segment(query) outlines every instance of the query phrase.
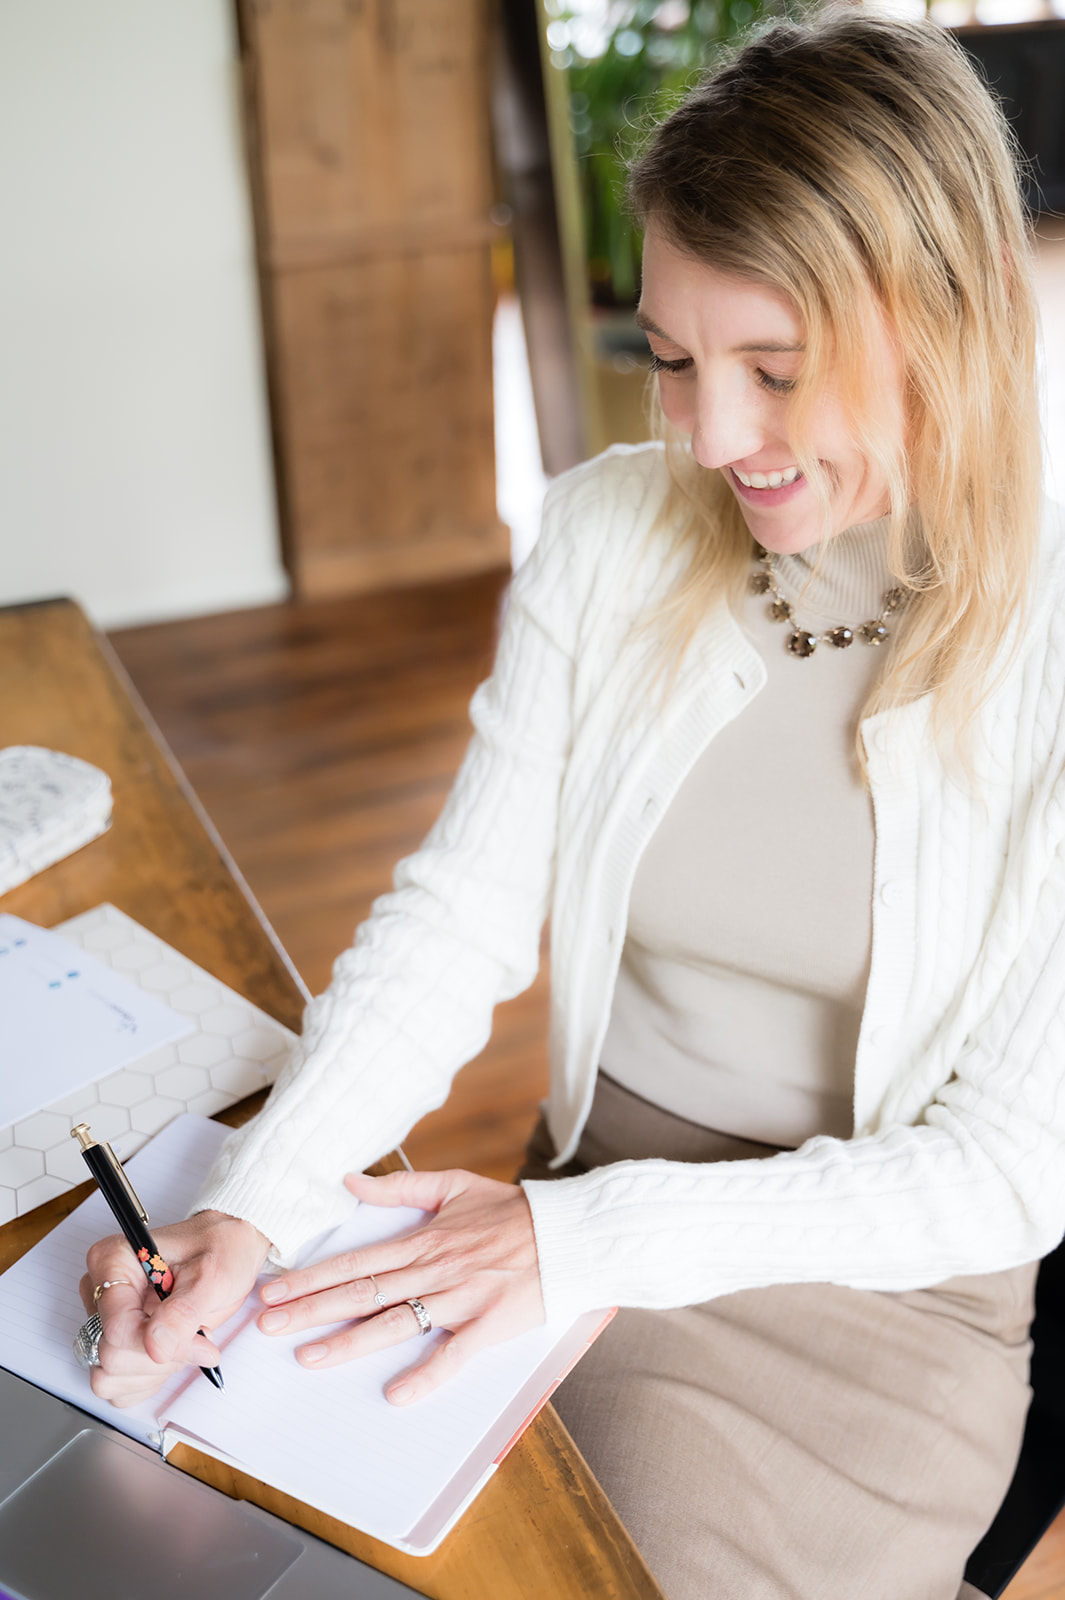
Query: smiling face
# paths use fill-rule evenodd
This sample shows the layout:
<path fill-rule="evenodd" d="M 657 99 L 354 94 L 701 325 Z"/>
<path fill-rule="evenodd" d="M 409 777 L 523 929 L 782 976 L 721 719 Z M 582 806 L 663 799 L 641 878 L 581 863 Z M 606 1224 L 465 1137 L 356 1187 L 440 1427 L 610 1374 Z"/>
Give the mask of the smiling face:
<path fill-rule="evenodd" d="M 821 501 L 800 471 L 789 432 L 790 396 L 803 361 L 803 324 L 790 297 L 763 284 L 725 274 L 677 249 L 652 220 L 645 237 L 642 293 L 637 319 L 648 335 L 664 416 L 691 441 L 692 455 L 703 468 L 720 471 L 736 497 L 750 533 L 766 548 L 777 553 L 802 552 L 846 528 L 878 518 L 889 510 L 888 485 L 884 471 L 858 446 L 848 411 L 830 387 L 814 404 L 807 446 L 824 471 L 829 497 L 828 524 Z M 902 451 L 904 407 L 900 362 L 884 320 L 873 305 L 869 325 L 869 360 L 876 372 L 880 432 L 891 447 Z"/>

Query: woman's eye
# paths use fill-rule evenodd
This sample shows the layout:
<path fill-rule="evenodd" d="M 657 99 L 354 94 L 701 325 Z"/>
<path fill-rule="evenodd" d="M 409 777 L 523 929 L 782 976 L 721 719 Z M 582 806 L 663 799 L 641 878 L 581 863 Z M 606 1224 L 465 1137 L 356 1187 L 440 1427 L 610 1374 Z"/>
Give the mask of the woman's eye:
<path fill-rule="evenodd" d="M 756 373 L 758 384 L 772 394 L 789 394 L 795 387 L 795 379 L 776 377 L 760 369 Z"/>
<path fill-rule="evenodd" d="M 690 357 L 673 360 L 668 360 L 659 356 L 652 351 L 649 360 L 649 368 L 652 373 L 658 373 L 677 374 L 685 371 L 692 367 L 693 363 Z"/>

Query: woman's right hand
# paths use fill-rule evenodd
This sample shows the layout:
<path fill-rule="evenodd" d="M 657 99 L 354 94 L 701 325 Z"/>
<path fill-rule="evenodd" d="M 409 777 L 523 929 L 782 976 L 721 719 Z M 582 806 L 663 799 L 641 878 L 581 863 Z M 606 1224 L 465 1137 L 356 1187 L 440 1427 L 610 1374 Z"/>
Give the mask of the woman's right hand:
<path fill-rule="evenodd" d="M 115 1234 L 92 1245 L 87 1257 L 88 1271 L 78 1287 L 88 1316 L 97 1310 L 104 1328 L 98 1351 L 100 1365 L 90 1370 L 93 1392 L 120 1408 L 146 1400 L 173 1374 L 189 1364 L 211 1367 L 220 1364 L 220 1351 L 197 1330 L 213 1331 L 239 1308 L 254 1284 L 270 1250 L 270 1241 L 251 1224 L 216 1211 L 204 1211 L 184 1222 L 154 1230 L 152 1235 L 174 1276 L 174 1287 L 166 1301 L 160 1301 L 125 1238 Z M 110 1285 L 93 1304 L 93 1288 L 106 1282 Z"/>

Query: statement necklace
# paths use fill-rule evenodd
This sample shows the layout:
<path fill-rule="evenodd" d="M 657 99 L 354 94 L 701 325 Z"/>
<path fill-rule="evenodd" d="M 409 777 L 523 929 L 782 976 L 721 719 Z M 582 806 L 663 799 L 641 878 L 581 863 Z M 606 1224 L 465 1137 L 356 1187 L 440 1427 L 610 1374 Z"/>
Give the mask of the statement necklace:
<path fill-rule="evenodd" d="M 785 641 L 787 650 L 796 657 L 807 658 L 813 654 L 819 643 L 827 643 L 838 649 L 845 649 L 853 643 L 856 633 L 869 645 L 880 646 L 891 637 L 885 621 L 903 606 L 907 597 L 904 588 L 892 587 L 885 592 L 878 615 L 853 629 L 846 625 L 839 625 L 823 633 L 814 634 L 795 625 Z M 794 622 L 793 606 L 781 593 L 778 586 L 774 555 L 757 545 L 757 566 L 750 579 L 751 593 L 773 596 L 768 609 L 771 619 L 780 622 Z"/>

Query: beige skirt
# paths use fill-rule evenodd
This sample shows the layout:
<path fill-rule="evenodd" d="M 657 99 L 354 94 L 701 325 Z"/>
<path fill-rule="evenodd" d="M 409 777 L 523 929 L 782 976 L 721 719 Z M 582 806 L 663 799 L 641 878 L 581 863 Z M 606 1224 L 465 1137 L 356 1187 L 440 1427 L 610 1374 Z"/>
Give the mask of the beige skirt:
<path fill-rule="evenodd" d="M 740 1292 L 672 1312 L 623 1309 L 554 1397 L 559 1412 L 670 1600 L 956 1600 L 968 1556 L 990 1523 L 1013 1474 L 1028 1405 L 1029 1336 L 1037 1263 L 1008 1271 L 951 1280 L 929 1289 L 884 1294 L 829 1285 L 787 1285 Z M 770 1156 L 776 1149 L 721 1135 L 668 1114 L 600 1075 L 593 1109 L 574 1161 L 559 1173 L 546 1170 L 554 1148 L 542 1122 L 529 1146 L 522 1177 L 561 1177 L 620 1159 L 653 1157 L 700 1162 Z"/>

